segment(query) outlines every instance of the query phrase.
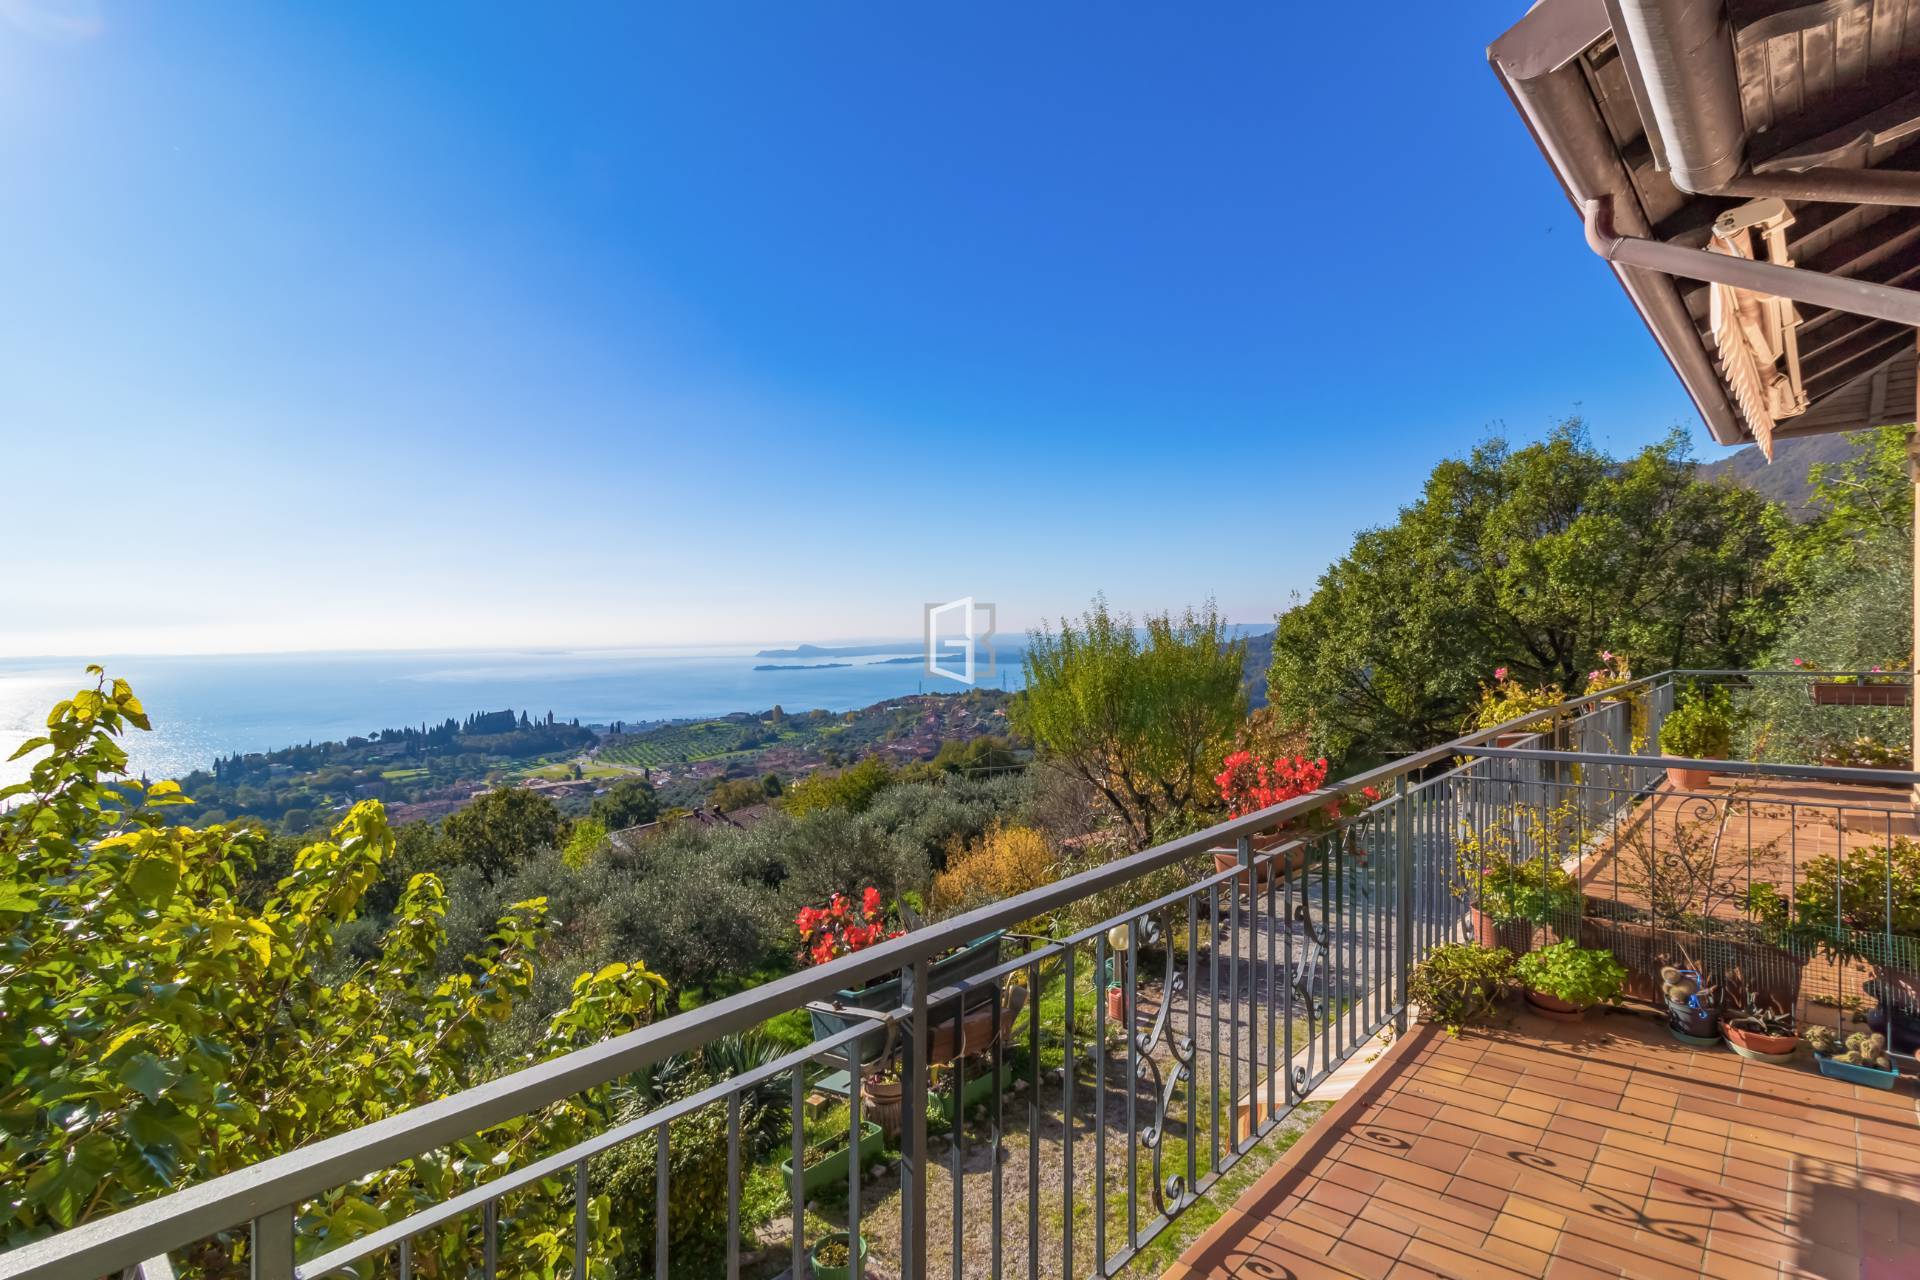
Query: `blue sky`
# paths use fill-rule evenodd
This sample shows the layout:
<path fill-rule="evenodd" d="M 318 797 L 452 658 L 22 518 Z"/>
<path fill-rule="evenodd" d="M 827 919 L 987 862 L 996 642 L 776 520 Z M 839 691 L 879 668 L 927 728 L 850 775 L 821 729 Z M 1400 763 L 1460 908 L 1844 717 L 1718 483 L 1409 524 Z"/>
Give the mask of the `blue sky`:
<path fill-rule="evenodd" d="M 0 436 L 7 545 L 0 654 L 545 644 L 627 645 L 911 634 L 923 602 L 969 594 L 998 603 L 1003 628 L 1080 609 L 1095 590 L 1136 611 L 1216 598 L 1234 620 L 1270 619 L 1366 526 L 1389 520 L 1434 462 L 1497 430 L 1526 438 L 1579 411 L 1603 444 L 1624 451 L 1682 424 L 1713 453 L 1678 384 L 1604 268 L 1485 65 L 1484 49 L 1524 4 L 1401 6 L 1361 31 L 1338 6 L 715 4 L 670 6 L 182 5 L 0 0 Z"/>

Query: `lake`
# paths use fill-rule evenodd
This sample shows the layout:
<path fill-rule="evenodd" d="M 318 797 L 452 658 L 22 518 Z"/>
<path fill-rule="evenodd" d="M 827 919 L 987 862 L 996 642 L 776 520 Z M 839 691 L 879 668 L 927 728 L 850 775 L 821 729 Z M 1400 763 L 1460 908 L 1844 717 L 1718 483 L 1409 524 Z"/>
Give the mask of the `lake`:
<path fill-rule="evenodd" d="M 591 723 L 696 718 L 782 706 L 786 711 L 851 710 L 908 693 L 961 691 L 959 682 L 928 675 L 919 662 L 889 663 L 880 655 L 767 658 L 754 646 L 690 649 L 365 652 L 205 656 L 129 656 L 104 660 L 110 675 L 129 679 L 153 721 L 153 733 L 133 732 L 126 741 L 135 771 L 165 779 L 206 767 L 216 755 L 266 750 L 505 708 Z M 85 683 L 85 660 L 0 659 L 0 758 L 43 729 L 46 709 Z M 999 670 L 978 682 L 989 687 L 1021 687 L 1018 647 L 1001 650 Z M 25 778 L 27 761 L 0 763 L 0 785 Z M 831 668 L 755 670 L 756 665 L 845 663 Z M 894 652 L 912 653 L 910 642 Z"/>

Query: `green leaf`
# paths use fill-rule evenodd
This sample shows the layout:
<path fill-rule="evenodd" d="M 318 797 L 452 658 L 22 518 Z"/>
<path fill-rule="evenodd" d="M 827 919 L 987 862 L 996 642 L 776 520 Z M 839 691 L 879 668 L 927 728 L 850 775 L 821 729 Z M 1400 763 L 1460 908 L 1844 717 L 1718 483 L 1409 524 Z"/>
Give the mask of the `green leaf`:
<path fill-rule="evenodd" d="M 178 883 L 180 869 L 170 860 L 163 857 L 148 857 L 135 863 L 130 874 L 129 885 L 135 895 L 143 901 L 160 906 L 171 897 Z"/>
<path fill-rule="evenodd" d="M 117 1076 L 120 1082 L 140 1093 L 150 1101 L 156 1101 L 174 1082 L 176 1077 L 170 1069 L 150 1052 L 143 1051 L 130 1056 L 120 1067 Z"/>

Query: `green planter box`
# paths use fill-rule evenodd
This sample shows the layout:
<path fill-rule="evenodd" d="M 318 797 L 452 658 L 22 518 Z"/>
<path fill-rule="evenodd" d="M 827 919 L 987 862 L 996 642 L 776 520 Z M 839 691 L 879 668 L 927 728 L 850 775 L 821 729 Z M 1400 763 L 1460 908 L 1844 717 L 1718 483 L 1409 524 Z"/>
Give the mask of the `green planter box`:
<path fill-rule="evenodd" d="M 967 1111 L 987 1101 L 997 1092 L 1003 1092 L 1010 1087 L 1015 1077 L 1013 1063 L 1004 1064 L 997 1078 L 990 1072 L 970 1073 L 961 1090 L 962 1110 Z M 949 1125 L 953 1122 L 951 1089 L 943 1084 L 935 1096 L 939 1114 Z"/>
<path fill-rule="evenodd" d="M 803 1201 L 830 1185 L 837 1185 L 843 1192 L 847 1187 L 849 1172 L 849 1147 L 842 1147 L 805 1167 L 800 1193 L 794 1198 Z M 883 1151 L 883 1134 L 878 1124 L 863 1120 L 859 1150 L 863 1165 Z M 794 1179 L 793 1163 L 790 1159 L 781 1163 L 781 1170 L 791 1186 Z"/>

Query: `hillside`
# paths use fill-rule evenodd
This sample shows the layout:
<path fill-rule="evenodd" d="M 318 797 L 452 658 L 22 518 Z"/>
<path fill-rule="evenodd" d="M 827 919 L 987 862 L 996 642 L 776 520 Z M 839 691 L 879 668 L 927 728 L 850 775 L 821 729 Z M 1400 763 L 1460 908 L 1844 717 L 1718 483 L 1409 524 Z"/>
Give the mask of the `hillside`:
<path fill-rule="evenodd" d="M 1806 476 L 1813 465 L 1844 461 L 1853 456 L 1857 447 L 1853 434 L 1828 434 L 1781 440 L 1774 461 L 1769 464 L 1757 446 L 1750 445 L 1730 453 L 1723 452 L 1700 465 L 1698 473 L 1702 479 L 1723 480 L 1746 487 L 1786 507 L 1796 520 L 1810 517 L 1806 506 L 1811 490 Z"/>

